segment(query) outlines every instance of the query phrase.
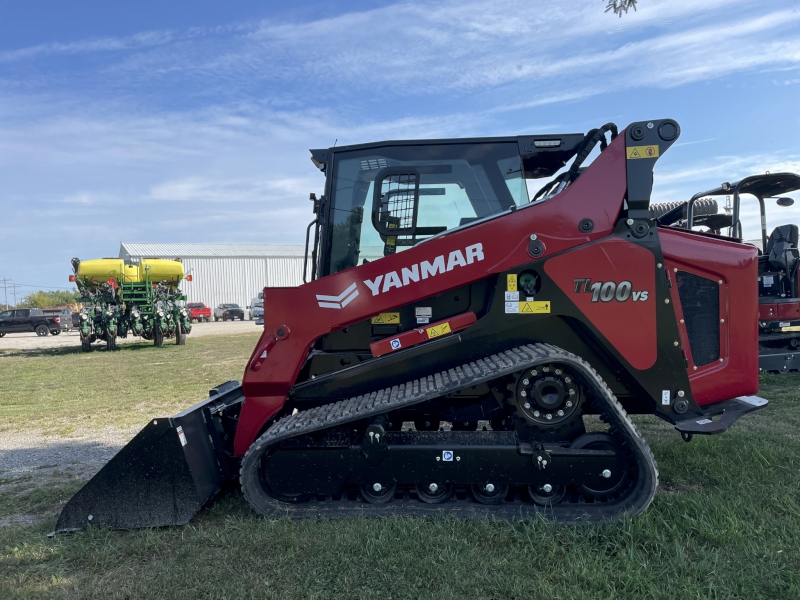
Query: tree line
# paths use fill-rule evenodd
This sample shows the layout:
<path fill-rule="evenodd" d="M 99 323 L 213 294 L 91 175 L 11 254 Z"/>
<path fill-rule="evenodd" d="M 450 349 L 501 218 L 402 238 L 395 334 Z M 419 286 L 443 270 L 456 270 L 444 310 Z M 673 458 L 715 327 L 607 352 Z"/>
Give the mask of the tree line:
<path fill-rule="evenodd" d="M 18 303 L 15 308 L 43 308 L 76 304 L 79 294 L 76 288 L 71 290 L 41 290 L 33 292 L 24 297 L 21 302 Z"/>

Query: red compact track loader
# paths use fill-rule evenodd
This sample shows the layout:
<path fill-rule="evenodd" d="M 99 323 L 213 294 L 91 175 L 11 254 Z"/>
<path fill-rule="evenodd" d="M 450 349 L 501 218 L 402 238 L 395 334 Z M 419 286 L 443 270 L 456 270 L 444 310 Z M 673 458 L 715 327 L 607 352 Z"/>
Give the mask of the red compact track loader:
<path fill-rule="evenodd" d="M 794 200 L 784 195 L 800 189 L 800 175 L 793 173 L 767 173 L 747 177 L 735 183 L 724 183 L 716 188 L 695 194 L 688 202 L 655 204 L 650 206 L 650 216 L 663 226 L 671 225 L 685 228 L 704 227 L 717 236 L 726 228 L 729 238 L 742 239 L 742 226 L 740 216 L 740 204 L 742 195 L 752 195 L 759 203 L 761 239 L 758 257 L 758 287 L 759 367 L 765 371 L 779 373 L 800 369 L 800 285 L 798 281 L 798 267 L 800 263 L 800 252 L 798 248 L 798 226 L 793 224 L 778 226 L 767 237 L 766 199 L 775 198 L 778 206 L 787 207 L 794 204 Z M 724 196 L 733 202 L 726 212 L 720 213 L 715 198 Z"/>
<path fill-rule="evenodd" d="M 724 432 L 740 417 L 767 404 L 755 395 L 758 385 L 756 249 L 737 240 L 657 225 L 648 213 L 655 164 L 680 135 L 678 123 L 665 119 L 633 123 L 618 135 L 613 123 L 583 134 L 382 142 L 311 151 L 314 164 L 326 175 L 325 194 L 314 202 L 310 282 L 297 288 L 264 288 L 264 331 L 244 370 L 243 382 L 229 382 L 211 390 L 209 398 L 174 417 L 154 419 L 67 503 L 58 521 L 57 531 L 79 530 L 89 526 L 127 528 L 184 524 L 228 482 L 238 481 L 247 500 L 258 513 L 271 516 L 320 517 L 448 514 L 516 519 L 542 514 L 555 521 L 605 521 L 638 514 L 652 502 L 657 486 L 657 467 L 648 446 L 629 418 L 630 413 L 654 414 L 673 424 L 683 437 Z M 573 158 L 572 165 L 530 202 L 525 179 L 553 177 Z M 581 166 L 598 143 L 602 151 L 586 169 Z"/>

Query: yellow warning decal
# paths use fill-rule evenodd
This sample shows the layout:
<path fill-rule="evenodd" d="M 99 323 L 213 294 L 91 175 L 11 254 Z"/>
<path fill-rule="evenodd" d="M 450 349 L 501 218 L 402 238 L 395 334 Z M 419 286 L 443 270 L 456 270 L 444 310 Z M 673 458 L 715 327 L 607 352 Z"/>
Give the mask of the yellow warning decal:
<path fill-rule="evenodd" d="M 518 291 L 517 274 L 507 274 L 507 292 L 514 292 Z"/>
<path fill-rule="evenodd" d="M 400 324 L 400 312 L 394 312 L 392 313 L 381 313 L 378 315 L 371 318 L 371 324 Z"/>
<path fill-rule="evenodd" d="M 429 339 L 441 336 L 447 334 L 452 333 L 451 328 L 449 322 L 446 322 L 439 325 L 425 329 Z"/>
<path fill-rule="evenodd" d="M 647 146 L 633 146 L 626 149 L 628 159 L 638 159 L 655 158 L 659 157 L 659 145 L 649 145 Z"/>
<path fill-rule="evenodd" d="M 550 301 L 524 301 L 519 303 L 519 313 L 535 314 L 550 313 Z"/>

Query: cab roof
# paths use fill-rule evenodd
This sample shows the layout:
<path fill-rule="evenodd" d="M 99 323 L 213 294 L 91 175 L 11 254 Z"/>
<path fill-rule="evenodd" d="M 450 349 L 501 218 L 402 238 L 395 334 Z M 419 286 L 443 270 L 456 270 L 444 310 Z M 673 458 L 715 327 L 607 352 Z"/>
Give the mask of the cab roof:
<path fill-rule="evenodd" d="M 565 165 L 578 151 L 585 138 L 584 134 L 578 133 L 568 134 L 544 134 L 517 136 L 404 140 L 390 140 L 319 149 L 311 149 L 311 161 L 323 172 L 327 172 L 327 166 L 334 158 L 336 154 L 403 146 L 485 145 L 483 144 L 517 143 L 526 178 L 538 178 L 551 176 Z"/>

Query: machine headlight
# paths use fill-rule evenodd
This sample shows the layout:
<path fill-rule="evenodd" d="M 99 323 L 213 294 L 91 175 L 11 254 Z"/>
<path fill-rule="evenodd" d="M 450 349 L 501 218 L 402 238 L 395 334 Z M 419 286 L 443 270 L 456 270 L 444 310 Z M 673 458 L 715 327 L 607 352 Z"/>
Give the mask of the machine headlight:
<path fill-rule="evenodd" d="M 165 317 L 164 316 L 164 312 L 162 310 L 158 310 L 160 311 L 157 311 L 157 316 L 161 318 Z"/>
<path fill-rule="evenodd" d="M 135 310 L 134 309 L 131 314 L 134 319 L 138 319 L 140 316 L 140 315 L 139 311 Z"/>
<path fill-rule="evenodd" d="M 86 321 L 88 320 L 88 316 L 85 314 L 81 314 L 80 316 L 80 320 L 82 321 Z"/>
<path fill-rule="evenodd" d="M 187 314 L 187 311 L 184 309 L 181 310 L 181 315 L 184 316 L 188 315 Z"/>
<path fill-rule="evenodd" d="M 113 315 L 112 311 L 106 311 L 106 316 L 110 316 L 109 317 Z"/>

